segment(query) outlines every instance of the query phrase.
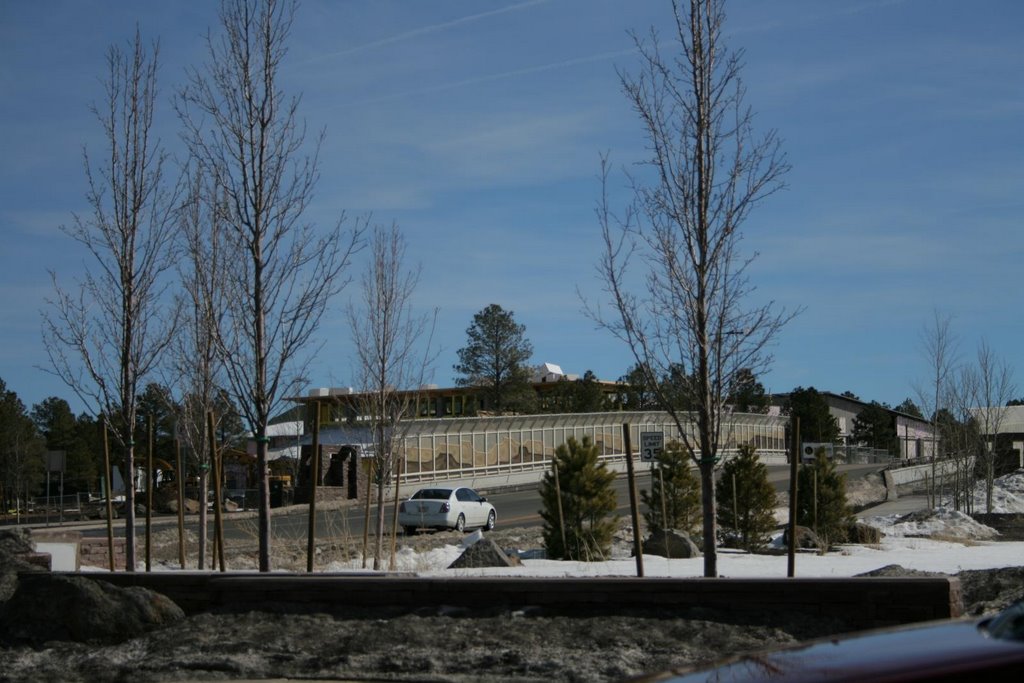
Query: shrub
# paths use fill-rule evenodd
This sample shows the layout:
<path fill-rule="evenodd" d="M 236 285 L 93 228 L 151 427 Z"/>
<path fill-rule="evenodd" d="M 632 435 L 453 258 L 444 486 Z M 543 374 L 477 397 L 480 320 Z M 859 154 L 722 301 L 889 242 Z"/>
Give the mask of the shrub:
<path fill-rule="evenodd" d="M 797 515 L 797 524 L 812 528 L 821 539 L 823 549 L 827 549 L 831 542 L 843 542 L 846 537 L 846 528 L 854 519 L 846 497 L 846 476 L 837 472 L 835 464 L 825 454 L 824 449 L 819 449 L 812 463 L 801 465 L 798 474 Z"/>
<path fill-rule="evenodd" d="M 616 524 L 614 513 L 616 506 L 616 496 L 612 484 L 616 475 L 598 460 L 598 449 L 587 436 L 580 442 L 571 437 L 556 449 L 554 463 L 558 473 L 558 490 L 553 472 L 545 473 L 541 484 L 540 492 L 543 509 L 539 512 L 544 521 L 543 536 L 548 556 L 552 558 L 589 561 L 603 561 L 610 556 L 611 543 Z M 561 496 L 561 508 L 564 521 L 564 539 L 559 517 L 559 489 Z"/>
<path fill-rule="evenodd" d="M 767 467 L 760 462 L 753 445 L 742 445 L 736 457 L 729 460 L 723 466 L 722 475 L 716 490 L 717 519 L 722 529 L 734 535 L 741 547 L 749 551 L 760 549 L 769 542 L 771 533 L 777 525 L 774 515 L 776 504 L 776 493 L 768 479 Z"/>
<path fill-rule="evenodd" d="M 654 532 L 669 529 L 684 531 L 691 535 L 699 531 L 701 522 L 700 484 L 691 467 L 692 460 L 682 446 L 676 441 L 672 441 L 662 451 L 651 470 L 651 490 L 641 489 L 640 494 L 641 500 L 647 509 L 643 514 L 649 532 Z M 664 485 L 664 508 L 662 502 L 662 481 Z"/>

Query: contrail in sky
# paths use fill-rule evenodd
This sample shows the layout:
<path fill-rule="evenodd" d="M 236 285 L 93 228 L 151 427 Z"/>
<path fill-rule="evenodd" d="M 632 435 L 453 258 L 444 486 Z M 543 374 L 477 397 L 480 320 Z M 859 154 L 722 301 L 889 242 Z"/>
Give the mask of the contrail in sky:
<path fill-rule="evenodd" d="M 411 38 L 433 33 L 488 17 L 522 9 L 532 6 L 549 2 L 549 0 L 527 0 L 517 4 L 463 17 L 446 22 L 422 27 L 393 36 L 381 39 L 339 51 L 318 56 L 309 60 L 310 62 L 324 60 L 334 57 L 343 56 L 362 51 L 400 42 Z"/>
<path fill-rule="evenodd" d="M 406 97 L 443 91 L 530 74 L 610 59 L 635 53 L 637 48 L 626 49 L 570 59 L 536 66 L 480 76 L 442 84 L 404 91 L 366 100 L 338 105 L 343 108 L 372 104 Z"/>

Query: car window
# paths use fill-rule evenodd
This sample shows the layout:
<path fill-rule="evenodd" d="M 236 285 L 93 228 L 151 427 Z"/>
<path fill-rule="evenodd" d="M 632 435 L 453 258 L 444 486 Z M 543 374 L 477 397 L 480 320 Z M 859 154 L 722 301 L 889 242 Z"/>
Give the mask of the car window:
<path fill-rule="evenodd" d="M 458 489 L 458 500 L 466 502 L 476 502 L 480 501 L 480 497 L 474 490 L 466 488 Z"/>
<path fill-rule="evenodd" d="M 412 499 L 443 500 L 448 499 L 451 494 L 451 489 L 421 489 L 412 496 Z"/>

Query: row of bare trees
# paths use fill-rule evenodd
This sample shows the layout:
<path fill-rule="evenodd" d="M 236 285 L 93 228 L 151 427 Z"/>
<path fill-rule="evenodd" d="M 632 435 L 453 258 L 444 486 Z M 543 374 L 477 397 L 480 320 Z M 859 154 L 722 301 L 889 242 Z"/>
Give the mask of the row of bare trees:
<path fill-rule="evenodd" d="M 953 330 L 951 316 L 935 311 L 932 319 L 923 329 L 921 335 L 921 349 L 928 368 L 928 380 L 915 384 L 915 390 L 924 414 L 930 416 L 933 434 L 938 438 L 934 448 L 933 470 L 931 480 L 932 495 L 936 496 L 943 480 L 937 460 L 947 459 L 954 463 L 953 482 L 946 487 L 955 508 L 971 512 L 975 506 L 974 492 L 979 473 L 984 485 L 985 512 L 993 512 L 994 482 L 1001 445 L 998 436 L 1003 431 L 1008 405 L 1014 398 L 1016 390 L 1013 368 L 991 348 L 983 337 L 979 342 L 973 357 L 965 359 L 961 354 L 957 336 Z"/>
<path fill-rule="evenodd" d="M 104 98 L 93 109 L 106 134 L 103 153 L 84 155 L 91 213 L 62 228 L 91 254 L 84 279 L 69 287 L 53 277 L 55 294 L 44 317 L 44 340 L 54 371 L 95 414 L 102 417 L 122 452 L 125 472 L 133 472 L 137 397 L 146 380 L 161 374 L 178 397 L 177 435 L 205 478 L 210 436 L 206 414 L 223 415 L 228 401 L 236 407 L 255 440 L 259 491 L 259 570 L 271 570 L 271 548 L 267 426 L 286 398 L 301 387 L 310 358 L 318 349 L 317 332 L 329 302 L 349 282 L 348 269 L 361 246 L 368 219 L 347 220 L 343 213 L 330 228 L 317 228 L 305 218 L 319 175 L 318 151 L 324 134 L 307 141 L 306 127 L 298 114 L 299 97 L 286 95 L 279 76 L 297 4 L 291 0 L 221 0 L 219 30 L 207 36 L 207 63 L 188 71 L 187 84 L 174 94 L 174 103 L 187 153 L 178 181 L 173 180 L 167 153 L 156 138 L 158 44 L 148 49 L 138 31 L 126 51 L 115 45 L 108 53 Z M 416 357 L 414 347 L 429 321 L 408 314 L 419 271 L 405 272 L 404 242 L 397 227 L 375 232 L 372 261 L 363 283 L 364 303 L 350 314 L 365 383 L 375 397 L 377 455 L 384 461 L 378 471 L 390 476 L 390 435 L 403 416 L 392 400 L 394 392 L 421 378 L 429 357 Z M 130 482 L 126 494 L 126 548 L 128 569 L 135 567 L 134 492 Z"/>

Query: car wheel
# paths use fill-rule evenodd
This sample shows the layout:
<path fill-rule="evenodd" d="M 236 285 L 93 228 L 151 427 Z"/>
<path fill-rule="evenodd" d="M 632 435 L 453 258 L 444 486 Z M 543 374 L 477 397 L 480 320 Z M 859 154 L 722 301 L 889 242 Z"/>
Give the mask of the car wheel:
<path fill-rule="evenodd" d="M 460 514 L 456 522 L 455 526 L 455 530 L 459 532 L 464 532 L 466 524 L 465 517 L 463 514 Z"/>
<path fill-rule="evenodd" d="M 412 536 L 416 534 L 416 527 L 412 526 L 406 526 L 408 527 L 404 527 L 404 532 L 406 536 Z"/>
<path fill-rule="evenodd" d="M 496 520 L 496 514 L 494 510 L 491 510 L 488 515 L 487 521 L 484 529 L 487 531 L 491 531 L 495 528 Z"/>

